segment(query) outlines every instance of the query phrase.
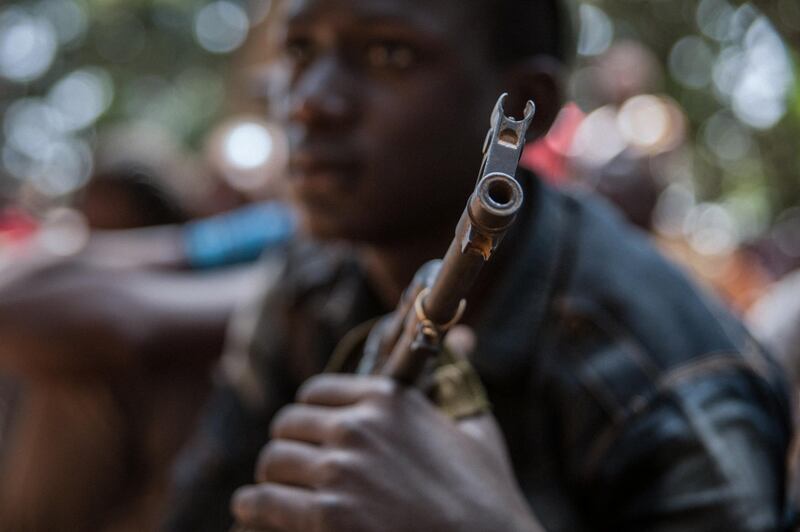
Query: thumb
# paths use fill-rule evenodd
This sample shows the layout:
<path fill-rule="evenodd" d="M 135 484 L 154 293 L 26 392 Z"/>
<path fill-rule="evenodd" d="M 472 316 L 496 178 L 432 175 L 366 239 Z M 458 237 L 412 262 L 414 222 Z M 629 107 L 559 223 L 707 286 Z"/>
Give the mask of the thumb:
<path fill-rule="evenodd" d="M 474 350 L 477 342 L 476 334 L 469 326 L 463 325 L 455 325 L 448 333 L 444 340 L 446 348 L 459 359 L 467 359 Z"/>
<path fill-rule="evenodd" d="M 497 465 L 510 474 L 509 460 L 504 439 L 496 420 L 490 412 L 468 417 L 458 420 L 458 425 L 461 431 L 477 442 L 491 455 L 497 460 Z M 456 357 L 462 359 L 468 359 L 470 354 L 474 351 L 477 341 L 477 336 L 470 326 L 462 325 L 456 325 L 448 333 L 445 339 L 445 344 L 448 350 Z"/>
<path fill-rule="evenodd" d="M 512 470 L 505 440 L 494 416 L 488 413 L 470 417 L 458 421 L 458 428 L 478 445 L 479 445 L 490 459 L 493 460 L 498 471 L 502 471 L 510 477 L 513 476 Z"/>

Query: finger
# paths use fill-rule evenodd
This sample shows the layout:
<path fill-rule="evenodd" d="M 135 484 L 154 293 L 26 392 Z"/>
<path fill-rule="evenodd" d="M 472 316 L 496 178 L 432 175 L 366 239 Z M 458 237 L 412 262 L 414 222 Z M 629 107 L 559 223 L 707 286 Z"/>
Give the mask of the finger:
<path fill-rule="evenodd" d="M 501 433 L 493 416 L 486 413 L 481 414 L 468 417 L 458 420 L 457 424 L 462 431 L 476 441 L 495 443 L 493 442 L 502 441 Z"/>
<path fill-rule="evenodd" d="M 484 449 L 496 462 L 496 467 L 504 471 L 506 474 L 511 475 L 510 460 L 504 438 L 500 429 L 494 417 L 489 414 L 469 417 L 458 421 L 459 429 Z"/>
<path fill-rule="evenodd" d="M 271 482 L 292 485 L 302 487 L 313 487 L 323 451 L 319 447 L 295 441 L 278 439 L 271 442 L 265 447 L 259 457 L 256 469 L 256 481 L 261 482 Z"/>
<path fill-rule="evenodd" d="M 306 382 L 300 389 L 297 396 L 298 401 L 309 404 L 338 407 L 351 405 L 367 398 L 374 398 L 393 395 L 397 390 L 398 384 L 388 377 L 361 375 L 325 374 L 313 378 Z"/>
<path fill-rule="evenodd" d="M 474 351 L 477 341 L 476 335 L 472 329 L 465 325 L 456 325 L 448 333 L 445 339 L 445 345 L 456 357 L 466 359 Z"/>
<path fill-rule="evenodd" d="M 282 409 L 276 416 L 271 426 L 271 434 L 273 438 L 278 439 L 294 440 L 317 445 L 327 441 L 334 433 L 334 427 L 337 416 L 334 409 L 314 405 L 298 404 L 292 404 Z"/>
<path fill-rule="evenodd" d="M 238 524 L 246 528 L 265 529 L 280 531 L 301 531 L 310 530 L 311 518 L 314 505 L 314 492 L 300 488 L 270 483 L 241 487 L 233 496 L 231 502 L 231 510 Z"/>

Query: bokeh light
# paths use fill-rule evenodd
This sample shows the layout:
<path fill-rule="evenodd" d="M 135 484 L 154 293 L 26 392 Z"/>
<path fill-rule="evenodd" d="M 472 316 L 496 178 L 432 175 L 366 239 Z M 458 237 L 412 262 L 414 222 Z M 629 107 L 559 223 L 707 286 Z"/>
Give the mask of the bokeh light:
<path fill-rule="evenodd" d="M 684 121 L 683 114 L 675 103 L 665 98 L 652 95 L 640 95 L 629 99 L 621 107 L 618 116 L 618 125 L 620 133 L 628 145 L 652 154 L 659 153 L 675 147 L 684 139 Z"/>
<path fill-rule="evenodd" d="M 218 126 L 210 138 L 207 150 L 213 166 L 218 169 L 221 175 L 233 188 L 249 195 L 258 195 L 268 190 L 278 187 L 278 182 L 283 175 L 288 161 L 288 143 L 284 130 L 278 126 L 255 116 L 244 115 L 230 118 Z"/>
<path fill-rule="evenodd" d="M 83 129 L 93 124 L 110 106 L 113 96 L 113 83 L 109 74 L 100 68 L 84 68 L 67 74 L 54 85 L 48 93 L 47 100 L 50 106 L 60 114 L 65 129 L 73 131 Z"/>
<path fill-rule="evenodd" d="M 241 169 L 248 170 L 264 165 L 269 159 L 273 150 L 273 142 L 272 137 L 268 129 L 261 125 L 253 122 L 242 122 L 231 129 L 225 140 L 224 148 L 228 161 L 234 166 Z"/>
<path fill-rule="evenodd" d="M 615 157 L 624 151 L 627 146 L 626 142 L 618 128 L 617 115 L 616 110 L 610 106 L 605 106 L 590 113 L 583 121 L 576 132 L 570 155 L 576 159 L 580 164 L 592 167 L 598 167 L 608 163 Z"/>
<path fill-rule="evenodd" d="M 702 0 L 698 5 L 696 13 L 696 20 L 699 28 L 705 36 L 720 42 L 728 40 L 731 36 L 731 23 L 736 11 L 726 0 Z"/>
<path fill-rule="evenodd" d="M 83 38 L 87 31 L 89 22 L 87 12 L 83 4 L 79 4 L 72 0 L 43 0 L 36 7 L 36 12 L 49 21 L 55 29 L 58 42 L 62 46 L 71 46 L 77 43 Z"/>
<path fill-rule="evenodd" d="M 198 11 L 195 19 L 194 30 L 197 41 L 203 48 L 213 53 L 229 53 L 240 47 L 246 38 L 249 30 L 249 19 L 247 14 L 238 4 L 225 0 L 212 2 Z"/>
<path fill-rule="evenodd" d="M 681 183 L 672 183 L 661 194 L 655 208 L 653 216 L 653 226 L 658 233 L 665 236 L 676 238 L 683 236 L 684 223 L 695 204 L 695 194 L 688 185 Z"/>
<path fill-rule="evenodd" d="M 68 256 L 76 254 L 85 247 L 89 240 L 90 232 L 86 219 L 79 211 L 65 207 L 59 207 L 49 210 L 42 223 L 42 227 L 37 235 L 37 243 L 51 254 L 58 256 Z"/>
<path fill-rule="evenodd" d="M 737 117 L 745 123 L 755 128 L 764 129 L 770 128 L 782 118 L 787 108 L 787 97 L 793 85 L 792 68 L 784 46 L 774 29 L 764 17 L 760 17 L 749 27 L 744 40 L 744 60 L 741 66 L 741 76 L 737 81 L 731 96 L 733 110 Z"/>
<path fill-rule="evenodd" d="M 669 68 L 672 75 L 676 80 L 688 88 L 697 89 L 703 88 L 710 82 L 714 56 L 710 47 L 702 37 L 691 35 L 680 39 L 672 48 L 669 58 Z"/>
<path fill-rule="evenodd" d="M 42 192 L 51 196 L 61 196 L 74 192 L 88 181 L 92 171 L 92 153 L 88 143 L 82 140 L 68 138 L 49 145 L 45 151 L 31 163 L 28 180 Z"/>
<path fill-rule="evenodd" d="M 754 147 L 754 142 L 750 132 L 726 112 L 722 111 L 712 116 L 706 123 L 703 129 L 703 139 L 710 150 L 721 162 L 736 162 L 746 157 Z"/>
<path fill-rule="evenodd" d="M 788 256 L 794 258 L 800 258 L 800 207 L 792 207 L 781 214 L 772 232 L 773 238 L 780 250 Z"/>
<path fill-rule="evenodd" d="M 43 75 L 50 67 L 55 57 L 57 49 L 56 31 L 48 20 L 30 14 L 21 8 L 12 6 L 0 12 L 0 76 L 15 82 L 26 82 L 34 80 Z"/>
<path fill-rule="evenodd" d="M 21 181 L 30 183 L 47 195 L 58 196 L 70 193 L 84 184 L 91 174 L 92 164 L 91 149 L 85 140 L 71 136 L 70 120 L 76 118 L 66 115 L 43 99 L 37 98 L 27 98 L 16 101 L 6 112 L 3 122 L 3 130 L 6 142 L 2 150 L 2 163 L 6 171 Z"/>
<path fill-rule="evenodd" d="M 613 23 L 603 10 L 595 6 L 588 4 L 582 4 L 579 9 L 579 27 L 578 54 L 585 56 L 593 56 L 601 54 L 607 50 L 611 44 L 614 34 L 614 30 Z"/>
<path fill-rule="evenodd" d="M 690 208 L 684 221 L 684 232 L 692 248 L 699 253 L 706 255 L 722 255 L 730 253 L 738 243 L 739 240 L 734 219 L 724 206 L 716 203 L 702 203 Z"/>
<path fill-rule="evenodd" d="M 46 150 L 48 145 L 60 139 L 64 128 L 60 115 L 51 108 L 43 99 L 35 98 L 27 98 L 16 101 L 8 108 L 3 119 L 3 128 L 6 140 L 7 146 L 32 158 L 37 157 Z"/>

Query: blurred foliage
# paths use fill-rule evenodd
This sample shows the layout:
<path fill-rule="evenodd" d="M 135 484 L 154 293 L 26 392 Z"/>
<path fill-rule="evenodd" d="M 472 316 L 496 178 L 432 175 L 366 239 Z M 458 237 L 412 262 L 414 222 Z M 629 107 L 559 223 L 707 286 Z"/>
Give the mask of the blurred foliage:
<path fill-rule="evenodd" d="M 793 86 L 790 90 L 785 115 L 773 126 L 762 128 L 737 120 L 746 139 L 752 139 L 752 145 L 739 156 L 729 160 L 721 159 L 709 146 L 706 129 L 713 117 L 722 115 L 737 118 L 729 95 L 721 95 L 713 80 L 690 88 L 676 79 L 670 68 L 670 58 L 678 42 L 689 37 L 696 37 L 711 53 L 709 68 L 715 70 L 728 52 L 742 47 L 750 26 L 759 13 L 747 2 L 719 0 L 596 0 L 593 4 L 607 13 L 613 22 L 615 39 L 631 39 L 642 42 L 655 53 L 666 74 L 663 90 L 678 102 L 685 111 L 690 124 L 693 180 L 699 201 L 733 202 L 748 211 L 741 223 L 751 227 L 768 224 L 788 209 L 800 204 L 800 86 L 797 69 L 800 47 L 800 3 L 795 0 L 765 0 L 759 4 L 770 16 L 770 23 L 777 24 L 780 32 L 795 49 L 788 51 L 792 66 Z M 698 53 L 693 59 L 699 63 L 703 58 Z M 754 101 L 749 105 L 758 106 L 760 102 Z"/>
<path fill-rule="evenodd" d="M 86 181 L 92 172 L 92 152 L 97 148 L 99 135 L 117 125 L 145 124 L 164 133 L 165 138 L 196 151 L 202 148 L 208 132 L 227 111 L 232 55 L 247 37 L 250 23 L 256 24 L 265 13 L 270 0 L 11 0 L 0 4 L 0 116 L 3 128 L 0 144 L 0 195 L 15 196 L 21 185 L 31 184 L 36 191 L 55 198 L 67 196 Z"/>

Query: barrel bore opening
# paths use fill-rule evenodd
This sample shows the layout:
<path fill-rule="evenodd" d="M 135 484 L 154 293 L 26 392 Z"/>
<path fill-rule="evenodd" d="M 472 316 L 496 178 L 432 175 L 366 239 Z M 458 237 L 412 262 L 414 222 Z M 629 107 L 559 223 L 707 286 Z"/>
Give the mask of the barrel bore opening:
<path fill-rule="evenodd" d="M 489 183 L 487 189 L 488 195 L 492 202 L 493 202 L 500 207 L 509 207 L 514 201 L 514 192 L 513 188 L 503 181 L 497 180 Z"/>

